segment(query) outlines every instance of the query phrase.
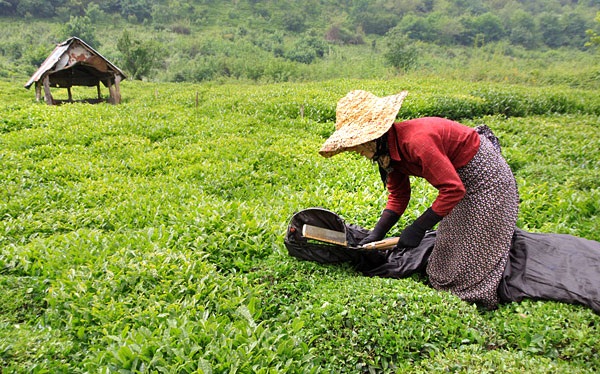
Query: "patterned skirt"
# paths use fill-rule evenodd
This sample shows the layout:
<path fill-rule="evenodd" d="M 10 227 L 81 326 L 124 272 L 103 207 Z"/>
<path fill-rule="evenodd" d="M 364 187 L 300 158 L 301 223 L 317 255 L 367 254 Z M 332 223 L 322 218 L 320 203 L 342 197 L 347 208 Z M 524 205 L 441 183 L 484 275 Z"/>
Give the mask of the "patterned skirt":
<path fill-rule="evenodd" d="M 457 171 L 466 189 L 466 195 L 438 225 L 435 245 L 427 267 L 430 282 L 434 288 L 450 292 L 466 301 L 475 303 L 482 307 L 491 309 L 496 307 L 498 303 L 497 289 L 507 261 L 518 213 L 518 192 L 515 179 L 508 165 L 500 153 L 498 145 L 494 143 L 495 137 L 491 134 L 480 135 L 481 141 L 480 149 L 471 161 Z"/>

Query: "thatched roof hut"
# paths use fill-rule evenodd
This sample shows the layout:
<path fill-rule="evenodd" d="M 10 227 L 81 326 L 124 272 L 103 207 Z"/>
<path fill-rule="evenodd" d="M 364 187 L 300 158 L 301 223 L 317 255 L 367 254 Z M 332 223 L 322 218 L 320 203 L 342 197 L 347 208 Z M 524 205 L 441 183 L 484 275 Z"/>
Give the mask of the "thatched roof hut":
<path fill-rule="evenodd" d="M 41 100 L 41 92 L 43 86 L 45 102 L 51 105 L 63 102 L 53 99 L 49 87 L 68 88 L 68 102 L 72 102 L 71 86 L 97 86 L 98 98 L 85 101 L 90 102 L 103 102 L 100 89 L 100 82 L 109 89 L 109 102 L 115 104 L 120 103 L 121 99 L 119 83 L 126 78 L 123 72 L 82 40 L 76 37 L 72 37 L 59 44 L 46 59 L 25 85 L 28 88 L 35 83 L 36 99 Z"/>

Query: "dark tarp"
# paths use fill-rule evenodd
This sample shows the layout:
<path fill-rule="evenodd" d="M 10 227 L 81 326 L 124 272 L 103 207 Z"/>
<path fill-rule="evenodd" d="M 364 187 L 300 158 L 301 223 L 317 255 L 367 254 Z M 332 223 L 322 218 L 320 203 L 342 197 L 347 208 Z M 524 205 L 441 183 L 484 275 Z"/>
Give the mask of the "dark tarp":
<path fill-rule="evenodd" d="M 514 234 L 509 258 L 498 291 L 501 302 L 516 302 L 526 299 L 550 300 L 587 305 L 600 315 L 600 242 L 563 234 L 531 233 L 517 228 Z M 335 213 L 321 208 L 309 208 L 294 214 L 290 220 L 284 242 L 290 255 L 297 258 L 325 264 L 349 263 L 366 276 L 405 278 L 417 273 L 424 275 L 428 259 L 435 242 L 435 231 L 428 232 L 419 247 L 407 249 L 400 248 L 384 251 L 370 251 L 357 248 L 357 243 L 370 232 L 356 225 L 348 224 Z M 334 245 L 308 240 L 301 235 L 304 223 L 333 230 L 346 232 L 348 247 Z"/>

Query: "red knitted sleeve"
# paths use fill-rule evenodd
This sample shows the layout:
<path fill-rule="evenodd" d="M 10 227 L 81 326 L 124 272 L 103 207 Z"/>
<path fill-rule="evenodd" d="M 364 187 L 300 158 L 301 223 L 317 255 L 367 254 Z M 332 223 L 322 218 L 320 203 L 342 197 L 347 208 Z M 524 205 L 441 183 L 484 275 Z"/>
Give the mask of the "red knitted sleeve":
<path fill-rule="evenodd" d="M 456 204 L 464 197 L 466 190 L 454 166 L 449 158 L 443 151 L 444 147 L 440 138 L 434 134 L 424 134 L 427 138 L 420 141 L 414 141 L 406 144 L 411 144 L 404 150 L 409 154 L 408 158 L 414 163 L 421 166 L 420 175 L 424 178 L 439 191 L 438 195 L 431 207 L 434 212 L 443 217 L 449 214 Z"/>
<path fill-rule="evenodd" d="M 402 215 L 406 209 L 410 200 L 411 188 L 408 175 L 405 174 L 399 171 L 393 171 L 388 174 L 387 186 L 388 192 L 388 198 L 386 206 L 386 209 L 390 209 L 400 215 Z"/>

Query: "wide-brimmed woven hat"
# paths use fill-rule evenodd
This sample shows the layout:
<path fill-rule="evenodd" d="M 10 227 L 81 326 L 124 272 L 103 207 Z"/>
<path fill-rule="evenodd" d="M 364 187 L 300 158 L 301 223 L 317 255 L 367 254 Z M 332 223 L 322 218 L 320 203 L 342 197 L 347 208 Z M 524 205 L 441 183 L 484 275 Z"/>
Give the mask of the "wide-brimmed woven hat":
<path fill-rule="evenodd" d="M 378 97 L 369 92 L 361 90 L 354 90 L 338 101 L 336 109 L 336 130 L 325 142 L 319 152 L 323 157 L 330 157 L 354 147 L 379 138 L 388 131 L 394 122 L 408 91 L 403 91 L 398 94 L 384 97 Z"/>

